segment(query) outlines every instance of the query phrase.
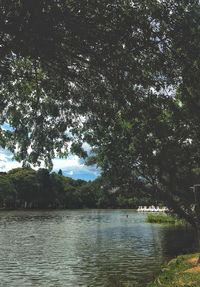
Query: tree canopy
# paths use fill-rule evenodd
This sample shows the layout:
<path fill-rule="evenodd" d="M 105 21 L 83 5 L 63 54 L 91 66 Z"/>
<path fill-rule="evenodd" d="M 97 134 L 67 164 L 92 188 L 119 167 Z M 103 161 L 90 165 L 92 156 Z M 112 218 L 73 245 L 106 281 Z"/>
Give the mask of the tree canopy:
<path fill-rule="evenodd" d="M 47 169 L 39 169 L 36 171 L 30 168 L 15 168 L 6 173 L 0 173 L 0 208 L 35 208 L 60 208 L 115 208 L 119 207 L 126 208 L 136 208 L 139 203 L 139 205 L 148 204 L 152 204 L 153 202 L 149 196 L 143 192 L 142 197 L 139 188 L 137 189 L 137 193 L 133 198 L 132 192 L 126 193 L 122 190 L 113 190 L 112 185 L 101 177 L 92 182 L 91 181 L 87 182 L 83 180 L 75 180 L 55 172 L 50 173 Z"/>
<path fill-rule="evenodd" d="M 57 153 L 65 152 L 70 133 L 69 129 L 77 134 L 82 127 L 79 121 L 93 123 L 99 119 L 108 122 L 115 119 L 116 114 L 126 109 L 130 102 L 137 106 L 137 100 L 143 92 L 151 86 L 159 88 L 160 84 L 166 81 L 166 74 L 160 72 L 166 67 L 159 64 L 165 61 L 164 47 L 160 42 L 165 34 L 162 30 L 159 38 L 156 29 L 159 12 L 172 9 L 166 3 L 163 7 L 155 1 L 145 1 L 141 3 L 129 1 L 115 1 L 111 3 L 104 1 L 81 1 L 81 3 L 74 1 L 33 1 L 23 1 L 1 1 L 1 39 L 0 48 L 1 60 L 0 64 L 2 85 L 1 90 L 1 122 L 8 122 L 13 128 L 12 132 L 2 132 L 2 144 L 6 144 L 13 151 L 18 143 L 15 157 L 37 163 L 41 158 L 45 158 L 47 164 L 51 162 L 51 158 Z M 79 147 L 79 139 L 74 143 Z M 31 145 L 31 153 L 26 152 Z"/>

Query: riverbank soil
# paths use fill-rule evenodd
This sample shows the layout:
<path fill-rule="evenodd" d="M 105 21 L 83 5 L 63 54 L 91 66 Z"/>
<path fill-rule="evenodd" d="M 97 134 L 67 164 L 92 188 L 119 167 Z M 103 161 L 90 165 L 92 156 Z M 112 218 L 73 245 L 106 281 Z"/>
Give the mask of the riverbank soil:
<path fill-rule="evenodd" d="M 199 255 L 200 254 L 192 254 L 188 255 L 179 256 L 175 259 L 171 260 L 162 270 L 160 274 L 155 280 L 155 281 L 147 286 L 148 287 L 162 287 L 160 286 L 167 287 L 200 287 L 200 264 L 198 263 Z"/>

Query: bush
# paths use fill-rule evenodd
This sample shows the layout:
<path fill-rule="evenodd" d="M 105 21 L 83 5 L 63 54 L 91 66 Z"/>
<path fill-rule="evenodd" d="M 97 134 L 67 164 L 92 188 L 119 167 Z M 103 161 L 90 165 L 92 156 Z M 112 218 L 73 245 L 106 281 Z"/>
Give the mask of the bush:
<path fill-rule="evenodd" d="M 155 214 L 153 213 L 149 213 L 147 217 L 147 222 L 152 223 L 156 223 L 163 224 L 161 223 L 170 224 L 184 224 L 184 221 L 178 218 L 174 215 L 170 215 L 163 213 L 159 213 Z"/>

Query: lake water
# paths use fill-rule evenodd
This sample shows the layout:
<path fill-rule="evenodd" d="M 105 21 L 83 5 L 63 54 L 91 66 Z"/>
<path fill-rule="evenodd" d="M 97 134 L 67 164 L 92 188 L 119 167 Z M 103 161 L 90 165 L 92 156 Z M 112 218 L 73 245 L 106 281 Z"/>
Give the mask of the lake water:
<path fill-rule="evenodd" d="M 144 287 L 160 269 L 163 263 L 177 254 L 189 252 L 195 250 L 194 234 L 188 229 L 145 223 L 146 215 L 138 213 L 132 210 L 65 210 L 61 211 L 0 211 L 0 287 L 60 287 L 97 286 L 114 287 L 123 286 Z"/>

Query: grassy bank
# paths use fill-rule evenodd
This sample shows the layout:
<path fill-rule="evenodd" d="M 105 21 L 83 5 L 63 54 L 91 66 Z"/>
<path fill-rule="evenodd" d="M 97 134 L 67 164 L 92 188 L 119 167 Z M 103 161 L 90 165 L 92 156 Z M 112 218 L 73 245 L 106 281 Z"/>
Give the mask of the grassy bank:
<path fill-rule="evenodd" d="M 197 264 L 198 256 L 198 254 L 189 254 L 191 255 L 178 256 L 177 258 L 170 261 L 167 266 L 165 266 L 160 274 L 155 280 L 155 281 L 147 286 L 148 287 L 200 287 L 200 264 Z"/>
<path fill-rule="evenodd" d="M 178 224 L 176 225 L 184 224 L 184 220 L 179 219 L 175 216 L 174 215 L 170 215 L 163 213 L 149 213 L 147 216 L 147 222 L 152 223 L 156 223 L 163 224 L 161 223 L 168 224 Z"/>

